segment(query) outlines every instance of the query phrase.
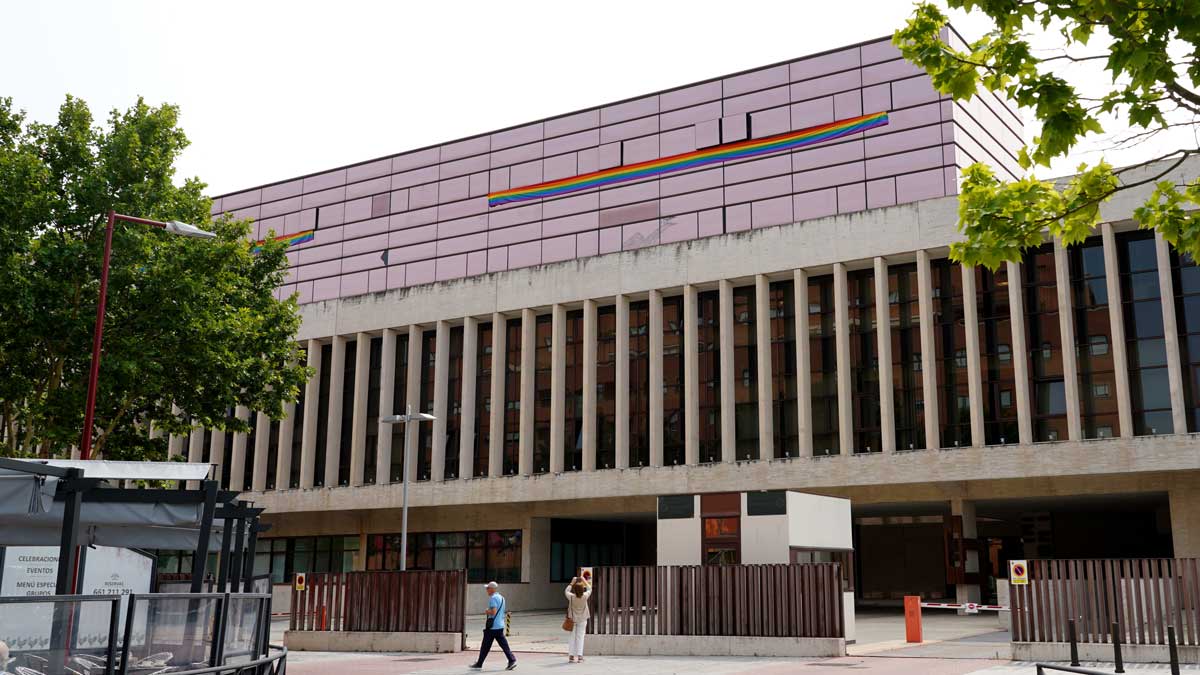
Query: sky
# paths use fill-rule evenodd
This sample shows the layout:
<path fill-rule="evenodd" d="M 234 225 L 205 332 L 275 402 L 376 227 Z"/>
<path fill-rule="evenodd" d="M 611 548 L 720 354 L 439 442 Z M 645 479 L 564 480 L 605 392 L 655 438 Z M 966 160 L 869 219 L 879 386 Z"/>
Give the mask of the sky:
<path fill-rule="evenodd" d="M 910 0 L 846 0 L 822 4 L 811 0 L 715 2 L 706 1 L 496 2 L 292 2 L 208 0 L 204 2 L 65 0 L 11 3 L 5 7 L 5 38 L 0 43 L 0 92 L 36 120 L 51 122 L 67 93 L 86 100 L 98 120 L 143 96 L 150 104 L 171 103 L 181 106 L 183 127 L 192 143 L 178 162 L 179 177 L 199 176 L 214 196 L 626 98 L 891 34 L 913 10 Z M 1098 139 L 1043 174 L 1065 174 L 1081 160 L 1095 161 L 1112 140 Z M 952 14 L 954 27 L 971 39 L 989 27 L 979 16 Z M 1110 161 L 1126 163 L 1163 153 L 1153 145 L 1107 155 Z"/>

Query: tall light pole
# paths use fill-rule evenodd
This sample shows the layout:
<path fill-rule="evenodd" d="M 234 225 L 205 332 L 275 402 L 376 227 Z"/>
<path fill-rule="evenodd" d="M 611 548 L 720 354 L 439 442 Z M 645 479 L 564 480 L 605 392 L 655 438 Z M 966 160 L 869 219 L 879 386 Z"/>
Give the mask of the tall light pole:
<path fill-rule="evenodd" d="M 81 459 L 90 460 L 96 395 L 100 363 L 102 341 L 113 232 L 116 221 L 120 221 L 153 226 L 181 236 L 204 239 L 216 238 L 215 234 L 186 223 L 175 221 L 164 222 L 118 214 L 110 209 L 107 217 L 98 306 L 93 339 L 92 355 L 87 394 L 84 424 L 80 449 Z"/>
<path fill-rule="evenodd" d="M 380 421 L 389 424 L 396 424 L 400 423 L 405 424 L 403 449 L 402 490 L 402 524 L 400 566 L 401 571 L 406 571 L 407 567 L 408 501 L 408 488 L 410 473 L 410 465 L 408 449 L 411 429 L 414 425 L 424 421 L 434 421 L 436 417 L 426 413 L 412 413 L 412 406 L 408 403 L 405 415 L 391 415 L 383 417 Z"/>

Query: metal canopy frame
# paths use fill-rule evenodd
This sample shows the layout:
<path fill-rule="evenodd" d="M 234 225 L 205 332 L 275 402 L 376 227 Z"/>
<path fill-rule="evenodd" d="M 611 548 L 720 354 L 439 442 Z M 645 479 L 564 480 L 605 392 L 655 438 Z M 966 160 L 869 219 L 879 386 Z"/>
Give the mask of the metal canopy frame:
<path fill-rule="evenodd" d="M 0 457 L 0 469 L 37 476 L 47 476 L 59 479 L 54 500 L 64 504 L 59 551 L 59 563 L 55 595 L 74 594 L 80 576 L 78 551 L 80 518 L 84 503 L 171 504 L 198 504 L 203 506 L 196 549 L 193 556 L 191 593 L 201 592 L 210 545 L 213 521 L 218 517 L 224 521 L 218 584 L 224 589 L 230 570 L 234 572 L 233 588 L 236 593 L 244 584 L 248 587 L 252 581 L 254 552 L 258 533 L 268 530 L 270 526 L 259 524 L 259 518 L 265 509 L 252 506 L 250 502 L 237 500 L 238 492 L 219 489 L 219 482 L 212 480 L 199 481 L 199 489 L 159 489 L 103 487 L 104 479 L 84 477 L 84 469 L 53 466 L 37 462 Z M 234 550 L 230 549 L 230 538 L 235 527 L 238 535 Z M 250 538 L 247 553 L 243 553 L 247 533 Z"/>

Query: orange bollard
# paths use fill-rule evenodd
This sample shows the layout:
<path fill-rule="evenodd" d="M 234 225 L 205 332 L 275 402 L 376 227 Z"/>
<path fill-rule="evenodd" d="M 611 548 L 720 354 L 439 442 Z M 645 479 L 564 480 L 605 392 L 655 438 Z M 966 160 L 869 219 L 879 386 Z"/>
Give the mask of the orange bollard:
<path fill-rule="evenodd" d="M 922 632 L 920 598 L 919 596 L 904 596 L 904 607 L 906 638 L 907 643 L 921 643 L 923 640 Z"/>

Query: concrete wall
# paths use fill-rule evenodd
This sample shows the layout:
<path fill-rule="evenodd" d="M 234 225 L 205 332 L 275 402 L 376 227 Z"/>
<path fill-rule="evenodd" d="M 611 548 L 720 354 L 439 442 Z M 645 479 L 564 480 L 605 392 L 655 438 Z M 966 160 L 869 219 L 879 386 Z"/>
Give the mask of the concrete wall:
<path fill-rule="evenodd" d="M 1069 643 L 1042 643 L 1012 642 L 1012 660 L 1017 661 L 1035 662 L 1070 661 Z M 1168 648 L 1164 645 L 1136 645 L 1122 644 L 1122 658 L 1125 663 L 1169 663 Z M 1078 643 L 1080 662 L 1113 662 L 1114 657 L 1112 644 Z M 1200 646 L 1178 646 L 1179 663 L 1183 664 L 1192 664 L 1200 662 Z"/>
<path fill-rule="evenodd" d="M 790 551 L 787 546 L 790 514 L 748 516 L 747 511 L 747 497 L 744 492 L 741 496 L 741 563 L 746 564 L 759 564 L 788 563 Z"/>
<path fill-rule="evenodd" d="M 788 638 L 766 637 L 688 636 L 639 636 L 617 635 L 588 635 L 585 644 L 585 653 L 591 655 L 684 656 L 745 656 L 804 657 L 811 658 L 844 656 L 846 641 L 840 638 Z"/>
<path fill-rule="evenodd" d="M 787 494 L 788 527 L 787 538 L 790 546 L 817 549 L 848 550 L 853 548 L 851 528 L 851 500 L 790 491 Z"/>
<path fill-rule="evenodd" d="M 651 246 L 955 194 L 959 169 L 977 160 L 993 165 L 1004 175 L 1017 175 L 1015 150 L 1020 146 L 1021 120 L 1009 105 L 987 93 L 964 104 L 956 104 L 934 91 L 928 75 L 901 58 L 890 37 L 511 128 L 218 197 L 212 213 L 255 219 L 254 239 L 315 230 L 314 240 L 290 249 L 291 269 L 279 295 L 296 293 L 301 304 L 348 297 Z M 880 111 L 889 111 L 889 125 L 794 152 L 712 166 L 535 201 L 488 207 L 489 193 L 805 128 Z"/>
<path fill-rule="evenodd" d="M 1200 557 L 1200 479 L 1195 486 L 1172 489 L 1169 493 L 1172 539 L 1175 557 Z"/>
<path fill-rule="evenodd" d="M 694 516 L 690 519 L 670 519 L 657 521 L 657 565 L 701 565 L 701 552 L 702 528 L 700 514 L 700 495 L 694 495 Z"/>
<path fill-rule="evenodd" d="M 285 631 L 283 641 L 288 650 L 295 651 L 350 652 L 393 652 L 448 653 L 462 651 L 462 635 L 457 633 L 366 632 L 298 631 Z"/>

